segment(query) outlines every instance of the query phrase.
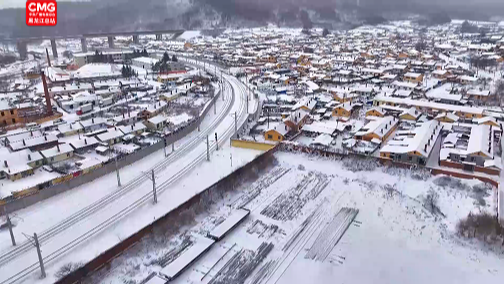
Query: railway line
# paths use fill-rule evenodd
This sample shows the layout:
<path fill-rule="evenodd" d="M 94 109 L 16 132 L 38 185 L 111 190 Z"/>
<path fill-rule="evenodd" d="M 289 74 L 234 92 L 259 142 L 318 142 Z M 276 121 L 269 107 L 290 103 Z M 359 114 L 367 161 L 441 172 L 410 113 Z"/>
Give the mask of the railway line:
<path fill-rule="evenodd" d="M 121 187 L 117 190 L 109 194 L 68 217 L 56 225 L 44 231 L 39 234 L 39 242 L 42 244 L 51 238 L 79 222 L 83 219 L 91 215 L 96 213 L 115 200 L 148 180 L 147 176 L 145 174 L 141 174 L 130 182 Z M 183 145 L 182 148 L 173 153 L 165 159 L 148 170 L 158 173 L 164 169 L 169 164 L 176 160 L 184 154 L 193 149 L 220 121 L 229 109 L 232 99 L 229 98 L 225 101 L 227 104 L 221 111 L 218 116 L 213 122 L 207 130 L 202 132 L 188 143 Z M 0 257 L 0 267 L 17 256 L 34 248 L 30 241 L 26 241 L 1 256 Z"/>
<path fill-rule="evenodd" d="M 99 200 L 68 217 L 56 225 L 42 232 L 39 238 L 42 245 L 52 239 L 102 210 L 135 189 L 141 186 L 149 179 L 143 174 L 134 179 L 129 183 Z M 225 101 L 225 106 L 212 123 L 189 142 L 185 144 L 173 154 L 151 168 L 156 173 L 160 173 L 171 163 L 201 146 L 204 137 L 210 133 L 225 119 L 234 103 L 236 91 L 242 96 L 246 93 L 243 86 L 233 76 L 223 75 L 225 79 L 225 89 L 222 93 Z M 82 234 L 44 256 L 44 263 L 47 264 L 52 262 L 111 226 L 151 200 L 153 193 L 149 188 L 142 196 L 100 222 Z M 190 172 L 206 158 L 206 147 L 200 147 L 198 155 L 185 166 L 157 186 L 158 196 L 171 187 L 170 186 Z M 0 269 L 11 261 L 34 250 L 32 244 L 27 241 L 4 254 L 0 258 Z M 16 283 L 39 269 L 38 261 L 11 275 L 6 275 L 2 272 L 7 278 L 1 279 L 1 284 Z M 240 125 L 246 121 L 248 115 L 245 111 L 245 101 L 240 97 L 238 111 Z M 219 144 L 225 143 L 234 132 L 234 123 L 231 123 L 224 132 L 220 134 Z M 210 147 L 211 152 L 216 149 L 215 141 Z"/>

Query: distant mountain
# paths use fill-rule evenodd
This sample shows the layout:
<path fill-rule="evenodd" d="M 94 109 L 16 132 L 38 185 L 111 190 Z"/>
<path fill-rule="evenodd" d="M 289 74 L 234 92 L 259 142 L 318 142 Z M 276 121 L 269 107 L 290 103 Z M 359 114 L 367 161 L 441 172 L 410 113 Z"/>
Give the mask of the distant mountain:
<path fill-rule="evenodd" d="M 504 13 L 504 1 L 494 0 L 485 0 L 485 5 L 473 0 L 464 0 L 467 4 L 461 5 L 451 0 L 446 1 L 424 0 L 167 0 L 91 0 L 87 2 L 58 2 L 58 25 L 54 27 L 26 27 L 25 22 L 25 9 L 8 9 L 0 10 L 0 36 L 14 36 L 19 37 L 61 35 L 74 35 L 97 32 L 167 29 L 202 29 L 250 27 L 273 23 L 281 26 L 302 27 L 318 26 L 332 28 L 347 28 L 362 24 L 376 24 L 389 20 L 403 19 L 414 14 L 426 24 L 435 24 L 449 21 L 450 17 L 487 20 L 498 13 Z"/>

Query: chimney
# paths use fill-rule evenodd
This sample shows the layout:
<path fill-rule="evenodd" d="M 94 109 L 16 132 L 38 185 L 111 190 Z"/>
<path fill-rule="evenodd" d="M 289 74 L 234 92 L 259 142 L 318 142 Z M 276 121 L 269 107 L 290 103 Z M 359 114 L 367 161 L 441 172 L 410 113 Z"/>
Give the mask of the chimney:
<path fill-rule="evenodd" d="M 57 148 L 57 152 L 60 152 L 60 148 L 58 143 Z"/>
<path fill-rule="evenodd" d="M 92 122 L 94 125 L 94 118 L 92 118 Z"/>
<path fill-rule="evenodd" d="M 70 129 L 72 129 L 72 124 L 68 125 L 70 126 Z"/>
<path fill-rule="evenodd" d="M 134 128 L 134 127 L 135 126 L 131 125 L 131 130 L 135 129 Z"/>
<path fill-rule="evenodd" d="M 23 146 L 26 146 L 25 140 L 23 138 L 22 143 L 23 141 Z"/>
<path fill-rule="evenodd" d="M 45 141 L 47 141 L 47 136 L 44 136 Z"/>
<path fill-rule="evenodd" d="M 31 156 L 32 155 L 28 154 L 28 160 L 32 161 L 31 160 Z"/>
<path fill-rule="evenodd" d="M 87 144 L 87 139 L 84 139 L 84 142 L 86 146 Z"/>
<path fill-rule="evenodd" d="M 8 164 L 7 160 L 4 160 L 4 165 L 7 169 L 8 168 Z"/>
<path fill-rule="evenodd" d="M 43 84 L 44 91 L 46 103 L 46 109 L 47 107 L 46 113 L 47 111 L 47 116 L 49 116 L 53 114 L 52 109 L 52 107 L 48 89 L 46 79 L 46 77 L 43 71 L 41 72 L 41 76 Z"/>
<path fill-rule="evenodd" d="M 46 50 L 47 62 L 48 60 L 48 66 L 51 67 L 51 63 L 48 51 L 47 47 L 45 50 Z"/>
<path fill-rule="evenodd" d="M 33 136 L 33 131 L 30 131 L 30 136 Z"/>

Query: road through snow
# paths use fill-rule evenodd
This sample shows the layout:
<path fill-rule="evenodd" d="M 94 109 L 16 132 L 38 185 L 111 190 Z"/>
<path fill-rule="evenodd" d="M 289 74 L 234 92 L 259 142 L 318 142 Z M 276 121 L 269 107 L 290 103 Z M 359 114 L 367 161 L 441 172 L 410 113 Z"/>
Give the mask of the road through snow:
<path fill-rule="evenodd" d="M 244 100 L 245 92 L 244 86 L 233 77 L 224 74 L 225 84 L 224 101 L 220 100 L 220 111 L 210 122 L 204 121 L 200 133 L 194 133 L 177 144 L 175 152 L 165 159 L 162 150 L 151 156 L 163 155 L 160 161 L 152 161 L 150 155 L 146 159 L 151 161 L 146 164 L 143 160 L 125 169 L 121 169 L 121 177 L 126 183 L 121 189 L 110 185 L 115 183 L 114 174 L 78 189 L 81 200 L 77 204 L 78 210 L 62 211 L 57 205 L 66 202 L 64 195 L 55 202 L 51 199 L 21 211 L 18 217 L 23 219 L 15 229 L 19 245 L 15 248 L 5 247 L 8 235 L 3 233 L 0 261 L 0 283 L 15 283 L 23 281 L 32 283 L 40 273 L 35 250 L 29 242 L 20 242 L 22 230 L 31 235 L 30 231 L 39 233 L 45 265 L 50 265 L 76 249 L 85 248 L 87 255 L 80 261 L 88 261 L 114 244 L 110 242 L 96 241 L 100 238 L 107 238 L 105 230 L 113 235 L 122 235 L 113 238 L 115 243 L 149 223 L 144 220 L 134 224 L 127 223 L 127 231 L 121 230 L 117 232 L 118 223 L 125 223 L 126 217 L 147 205 L 152 207 L 152 182 L 146 177 L 149 173 L 138 175 L 143 170 L 148 171 L 153 168 L 156 174 L 156 182 L 159 198 L 163 200 L 165 191 L 171 191 L 173 185 L 206 159 L 206 135 L 210 136 L 211 152 L 217 147 L 212 133 L 217 132 L 219 136 L 219 144 L 223 145 L 234 133 L 235 123 L 234 112 L 238 114 L 237 124 L 242 125 L 247 119 Z M 86 198 L 87 190 L 91 187 L 98 188 L 103 186 L 109 190 L 99 198 Z M 52 222 L 43 222 L 44 226 L 36 223 L 45 216 L 51 216 Z M 42 283 L 52 283 L 55 279 L 50 275 Z M 170 196 L 172 204 L 178 204 L 177 198 Z M 161 216 L 163 212 L 155 214 L 154 218 Z M 40 206 L 44 210 L 37 210 Z M 182 198 L 180 203 L 186 200 Z"/>

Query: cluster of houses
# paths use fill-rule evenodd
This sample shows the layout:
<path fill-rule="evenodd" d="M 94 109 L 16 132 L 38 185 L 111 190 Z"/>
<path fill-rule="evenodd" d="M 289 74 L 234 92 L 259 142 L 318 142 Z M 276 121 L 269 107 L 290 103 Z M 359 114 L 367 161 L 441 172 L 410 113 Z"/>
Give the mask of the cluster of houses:
<path fill-rule="evenodd" d="M 78 168 L 109 160 L 112 156 L 128 154 L 160 141 L 166 136 L 192 122 L 195 118 L 190 115 L 190 108 L 186 110 L 179 106 L 178 98 L 185 103 L 197 99 L 204 102 L 210 100 L 209 81 L 200 76 L 196 79 L 193 73 L 179 81 L 166 84 L 144 78 L 123 78 L 105 79 L 100 77 L 84 80 L 51 80 L 58 71 L 53 67 L 46 67 L 45 71 L 48 75 L 48 93 L 54 104 L 65 114 L 60 119 L 37 124 L 26 124 L 23 131 L 8 132 L 0 137 L 0 178 L 6 178 L 13 181 L 32 175 L 41 167 L 49 171 L 66 162 Z M 7 108 L 19 97 L 11 95 L 1 99 L 1 116 L 10 119 L 21 113 L 22 106 L 18 103 L 15 109 Z M 36 104 L 46 94 L 41 86 L 36 85 L 30 93 L 22 95 Z M 169 107 L 173 105 L 177 108 L 175 112 Z M 82 111 L 86 106 L 90 106 L 88 110 Z M 200 108 L 205 104 L 201 104 L 195 108 Z"/>
<path fill-rule="evenodd" d="M 261 117 L 251 131 L 250 139 L 269 143 L 287 140 L 325 149 L 334 149 L 374 156 L 379 159 L 412 165 L 446 167 L 463 171 L 498 176 L 502 167 L 500 156 L 500 140 L 504 115 L 492 87 L 503 79 L 504 45 L 504 31 L 496 29 L 485 37 L 459 34 L 455 28 L 439 30 L 431 29 L 420 38 L 418 30 L 409 26 L 403 33 L 385 28 L 359 29 L 324 36 L 316 31 L 309 34 L 264 29 L 232 33 L 212 39 L 202 38 L 193 42 L 190 52 L 197 56 L 215 59 L 234 66 L 235 74 L 243 77 L 263 100 Z M 490 67 L 480 68 L 471 65 L 471 58 L 483 57 L 491 61 Z M 491 42 L 475 44 L 484 39 Z"/>

